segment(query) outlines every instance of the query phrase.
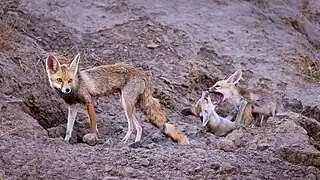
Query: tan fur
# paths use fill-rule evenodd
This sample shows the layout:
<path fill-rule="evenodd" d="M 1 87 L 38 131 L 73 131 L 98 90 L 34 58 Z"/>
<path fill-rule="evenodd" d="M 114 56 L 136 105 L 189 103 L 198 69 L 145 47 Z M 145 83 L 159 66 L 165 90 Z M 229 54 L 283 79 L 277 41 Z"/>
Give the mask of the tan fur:
<path fill-rule="evenodd" d="M 252 108 L 253 104 L 251 95 L 250 91 L 249 91 L 242 90 L 238 93 L 243 97 L 247 100 L 246 108 L 245 106 L 243 117 L 245 126 L 246 125 L 252 124 L 251 123 L 253 119 L 252 112 Z"/>
<path fill-rule="evenodd" d="M 94 111 L 94 106 L 91 102 L 91 104 L 86 104 L 87 109 L 88 113 L 91 123 L 91 129 L 92 133 L 97 133 L 97 128 L 96 119 Z"/>
<path fill-rule="evenodd" d="M 128 121 L 128 131 L 124 139 L 125 143 L 127 141 L 133 129 L 133 125 L 135 125 L 137 130 L 142 130 L 140 122 L 135 118 L 135 104 L 139 102 L 141 110 L 145 113 L 151 123 L 160 128 L 165 127 L 165 134 L 172 138 L 174 140 L 182 144 L 189 144 L 188 138 L 183 134 L 181 130 L 167 123 L 164 110 L 158 99 L 152 97 L 153 89 L 149 78 L 144 72 L 140 71 L 129 64 L 119 63 L 111 65 L 104 65 L 80 71 L 75 74 L 69 72 L 71 65 L 76 60 L 72 60 L 71 64 L 61 64 L 58 70 L 53 73 L 50 69 L 52 60 L 48 58 L 56 58 L 59 63 L 61 57 L 48 57 L 47 69 L 50 83 L 54 87 L 59 91 L 59 86 L 63 87 L 72 75 L 73 80 L 71 93 L 66 95 L 60 92 L 61 97 L 69 104 L 78 103 L 86 104 L 87 106 L 89 116 L 92 123 L 92 130 L 95 134 L 95 116 L 93 106 L 92 97 L 105 96 L 117 92 L 121 92 L 121 97 L 122 101 Z M 60 84 L 56 82 L 56 78 L 61 78 L 64 83 Z M 137 138 L 136 141 L 141 139 Z"/>
<path fill-rule="evenodd" d="M 238 107 L 240 103 L 241 98 L 243 97 L 247 100 L 247 104 L 244 113 L 244 119 L 245 125 L 249 125 L 252 121 L 253 117 L 252 113 L 260 114 L 261 115 L 270 116 L 270 115 L 274 116 L 277 107 L 277 101 L 275 97 L 271 92 L 267 90 L 262 88 L 242 89 L 238 89 L 235 85 L 240 79 L 242 75 L 242 71 L 238 71 L 225 80 L 221 80 L 217 82 L 210 88 L 207 90 L 210 92 L 216 93 L 216 92 L 220 93 L 224 95 L 224 100 L 226 99 L 236 107 Z"/>
<path fill-rule="evenodd" d="M 189 144 L 189 140 L 188 139 L 181 130 L 174 126 L 174 125 L 167 123 L 165 125 L 165 134 L 172 138 L 174 140 L 179 142 L 180 143 L 185 144 Z"/>

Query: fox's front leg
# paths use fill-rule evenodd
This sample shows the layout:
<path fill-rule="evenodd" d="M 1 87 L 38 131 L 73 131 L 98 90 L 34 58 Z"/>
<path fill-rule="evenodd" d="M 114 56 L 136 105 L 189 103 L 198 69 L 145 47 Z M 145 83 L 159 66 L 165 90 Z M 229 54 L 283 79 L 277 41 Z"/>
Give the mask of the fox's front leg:
<path fill-rule="evenodd" d="M 252 112 L 252 105 L 249 103 L 248 103 L 244 111 L 244 124 L 247 126 L 251 124 L 249 123 L 251 123 L 253 119 Z"/>
<path fill-rule="evenodd" d="M 91 102 L 89 103 L 86 104 L 86 105 L 89 117 L 91 124 L 91 132 L 96 135 L 97 135 L 97 126 L 95 112 L 94 108 L 94 104 Z"/>
<path fill-rule="evenodd" d="M 94 107 L 93 103 L 86 103 L 86 105 L 90 121 L 91 121 L 91 132 L 93 133 L 89 133 L 84 136 L 83 137 L 83 142 L 88 144 L 89 145 L 94 145 L 98 143 L 97 130 L 96 118 L 95 114 Z"/>
<path fill-rule="evenodd" d="M 69 143 L 69 140 L 71 136 L 74 124 L 76 118 L 77 112 L 78 109 L 77 104 L 70 104 L 72 105 L 68 105 L 68 112 L 67 129 L 65 138 L 65 142 L 68 143 Z"/>

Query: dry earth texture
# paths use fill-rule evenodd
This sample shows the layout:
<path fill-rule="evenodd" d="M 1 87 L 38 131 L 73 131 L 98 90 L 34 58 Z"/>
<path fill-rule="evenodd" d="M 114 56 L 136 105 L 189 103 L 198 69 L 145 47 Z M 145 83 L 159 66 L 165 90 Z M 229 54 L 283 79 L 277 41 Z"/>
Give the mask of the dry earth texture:
<path fill-rule="evenodd" d="M 54 0 L 0 0 L 0 179 L 58 179 L 247 179 L 320 179 L 320 115 L 319 110 L 320 74 L 319 70 L 320 48 L 320 0 L 202 0 L 196 1 L 146 0 L 124 1 L 120 0 L 76 1 Z M 96 110 L 98 122 L 99 136 L 106 141 L 93 147 L 81 142 L 83 135 L 89 132 L 89 125 L 85 109 L 81 109 L 76 122 L 70 146 L 64 143 L 67 114 L 66 105 L 49 86 L 45 71 L 45 57 L 52 52 L 72 57 L 79 52 L 82 52 L 81 69 L 118 62 L 131 63 L 149 75 L 156 90 L 155 94 L 164 106 L 169 122 L 179 126 L 190 138 L 190 146 L 178 145 L 166 137 L 155 127 L 145 121 L 145 116 L 139 111 L 138 117 L 143 123 L 144 131 L 141 143 L 128 145 L 119 143 L 127 131 L 127 122 L 121 106 L 119 94 L 96 100 Z M 273 90 L 288 111 L 288 115 L 269 118 L 264 127 L 249 127 L 236 130 L 225 137 L 218 137 L 205 131 L 198 118 L 184 117 L 179 113 L 183 108 L 193 105 L 200 96 L 202 90 L 212 85 L 218 80 L 226 77 L 238 69 L 242 69 L 244 76 L 239 85 L 243 87 L 253 87 L 260 86 Z M 222 114 L 231 109 L 229 103 L 223 103 L 219 110 Z M 134 135 L 130 141 L 134 142 Z"/>

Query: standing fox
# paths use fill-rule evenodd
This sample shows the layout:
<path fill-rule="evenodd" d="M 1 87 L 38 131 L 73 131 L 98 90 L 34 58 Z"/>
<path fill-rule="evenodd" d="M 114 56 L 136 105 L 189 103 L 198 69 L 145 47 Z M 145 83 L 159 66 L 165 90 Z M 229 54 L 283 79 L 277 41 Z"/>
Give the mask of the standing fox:
<path fill-rule="evenodd" d="M 164 127 L 164 133 L 169 136 L 175 141 L 182 144 L 189 144 L 188 138 L 184 135 L 182 131 L 173 125 L 166 122 L 165 113 L 162 106 L 157 99 L 152 96 L 153 90 L 150 80 L 146 74 L 130 65 L 122 63 L 100 66 L 85 70 L 79 71 L 78 66 L 80 59 L 80 53 L 72 60 L 71 64 L 63 63 L 69 60 L 64 57 L 49 55 L 46 61 L 46 69 L 51 87 L 56 90 L 68 105 L 68 119 L 65 140 L 68 144 L 72 132 L 77 113 L 77 108 L 76 104 L 80 103 L 86 106 L 91 123 L 91 130 L 95 139 L 97 139 L 97 128 L 96 119 L 92 97 L 97 97 L 117 92 L 121 92 L 121 100 L 128 123 L 128 130 L 122 141 L 122 142 L 126 143 L 132 133 L 135 125 L 136 135 L 135 142 L 140 141 L 142 133 L 142 127 L 140 122 L 136 118 L 135 113 L 135 105 L 139 102 L 141 110 L 145 113 L 151 123 L 160 128 Z"/>
<path fill-rule="evenodd" d="M 245 106 L 243 117 L 245 125 L 249 125 L 253 119 L 254 115 L 256 120 L 260 119 L 260 125 L 261 125 L 265 116 L 275 116 L 277 108 L 277 101 L 273 94 L 265 89 L 260 88 L 246 89 L 238 89 L 235 85 L 238 83 L 242 76 L 242 71 L 238 70 L 226 80 L 221 80 L 217 82 L 211 87 L 207 89 L 210 93 L 214 93 L 218 99 L 218 103 L 220 103 L 227 99 L 231 103 L 237 108 L 238 108 L 241 102 L 242 98 L 246 99 L 247 103 L 246 108 Z"/>

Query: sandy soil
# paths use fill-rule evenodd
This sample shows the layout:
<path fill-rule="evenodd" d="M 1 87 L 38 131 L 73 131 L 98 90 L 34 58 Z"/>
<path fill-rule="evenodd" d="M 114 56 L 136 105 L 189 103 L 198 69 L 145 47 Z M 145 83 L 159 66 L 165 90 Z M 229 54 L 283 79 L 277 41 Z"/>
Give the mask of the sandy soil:
<path fill-rule="evenodd" d="M 44 1 L 27 0 L 13 1 L 5 0 L 0 2 L 0 168 L 0 179 L 181 179 L 320 179 L 320 122 L 319 97 L 320 85 L 316 70 L 319 69 L 320 49 L 320 4 L 318 0 L 272 1 L 263 0 L 257 1 L 243 0 L 157 1 L 153 0 L 121 1 Z M 65 104 L 49 86 L 44 67 L 46 56 L 53 52 L 63 53 L 70 57 L 82 52 L 81 69 L 118 62 L 131 63 L 149 75 L 156 90 L 155 95 L 164 104 L 169 122 L 175 124 L 185 132 L 191 142 L 189 146 L 178 145 L 167 138 L 156 128 L 148 122 L 143 122 L 144 131 L 141 143 L 119 144 L 126 132 L 127 124 L 118 93 L 96 100 L 96 110 L 98 122 L 99 136 L 105 143 L 93 146 L 82 143 L 82 137 L 90 130 L 86 113 L 83 107 L 79 112 L 70 146 L 66 145 L 63 140 L 65 133 L 67 112 Z M 273 91 L 288 110 L 288 115 L 270 118 L 264 127 L 250 127 L 236 130 L 225 137 L 218 137 L 206 132 L 197 118 L 181 116 L 180 111 L 185 107 L 192 106 L 201 95 L 201 91 L 220 79 L 226 77 L 238 69 L 243 69 L 244 76 L 239 86 L 248 87 L 262 86 Z M 225 115 L 231 106 L 225 102 L 218 111 Z M 137 117 L 144 121 L 145 117 L 140 111 Z M 129 141 L 134 142 L 134 135 Z"/>

